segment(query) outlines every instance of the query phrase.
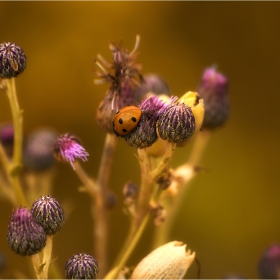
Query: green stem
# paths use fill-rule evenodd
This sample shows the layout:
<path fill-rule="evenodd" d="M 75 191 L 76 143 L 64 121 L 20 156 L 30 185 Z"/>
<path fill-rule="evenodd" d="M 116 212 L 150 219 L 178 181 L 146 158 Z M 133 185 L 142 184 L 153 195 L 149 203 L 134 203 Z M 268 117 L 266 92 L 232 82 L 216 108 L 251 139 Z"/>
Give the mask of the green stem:
<path fill-rule="evenodd" d="M 21 168 L 22 146 L 22 123 L 23 119 L 22 116 L 22 112 L 19 107 L 16 91 L 15 81 L 14 77 L 10 79 L 4 79 L 3 81 L 4 85 L 4 89 L 6 92 L 10 105 L 12 114 L 14 131 L 14 143 L 13 158 L 12 165 L 9 166 L 9 171 L 7 175 L 12 186 L 13 186 L 16 197 L 19 204 L 24 206 L 28 206 L 27 201 L 23 193 L 19 180 L 19 172 Z"/>
<path fill-rule="evenodd" d="M 195 140 L 188 162 L 178 167 L 173 173 L 174 179 L 172 183 L 172 187 L 179 190 L 174 199 L 166 205 L 167 217 L 164 223 L 158 227 L 155 232 L 154 238 L 154 242 L 153 247 L 156 248 L 169 241 L 169 237 L 174 225 L 175 220 L 182 206 L 185 201 L 186 194 L 190 186 L 191 180 L 198 174 L 197 169 L 203 154 L 209 141 L 211 133 L 208 129 L 203 131 L 199 132 L 195 139 Z"/>
<path fill-rule="evenodd" d="M 129 246 L 123 255 L 119 262 L 117 266 L 110 271 L 104 278 L 105 279 L 117 279 L 117 277 L 120 271 L 127 261 L 135 248 L 143 233 L 145 229 L 149 219 L 149 213 L 146 213 L 146 214 L 141 223 L 138 229 L 130 243 Z"/>
<path fill-rule="evenodd" d="M 43 250 L 43 259 L 42 264 L 44 265 L 43 268 L 43 274 L 46 280 L 47 278 L 48 280 L 48 275 L 49 269 L 51 262 L 52 253 L 53 243 L 53 235 L 47 235 L 47 239 L 45 248 Z"/>
<path fill-rule="evenodd" d="M 23 118 L 22 113 L 24 112 L 20 109 L 18 101 L 16 91 L 15 80 L 16 79 L 12 78 L 7 80 L 6 86 L 7 86 L 6 92 L 9 100 L 12 113 L 14 132 L 14 141 L 13 160 L 14 168 L 20 168 L 21 166 L 22 150 L 22 126 Z"/>
<path fill-rule="evenodd" d="M 116 148 L 116 136 L 107 132 L 105 140 L 102 156 L 98 172 L 96 183 L 98 189 L 99 197 L 96 203 L 92 203 L 92 211 L 95 222 L 93 229 L 94 233 L 94 238 L 95 256 L 99 263 L 99 277 L 103 278 L 103 276 L 107 270 L 108 255 L 108 235 L 109 231 L 108 216 L 108 210 L 106 207 L 106 201 L 109 188 L 109 183 L 112 166 L 114 155 Z"/>

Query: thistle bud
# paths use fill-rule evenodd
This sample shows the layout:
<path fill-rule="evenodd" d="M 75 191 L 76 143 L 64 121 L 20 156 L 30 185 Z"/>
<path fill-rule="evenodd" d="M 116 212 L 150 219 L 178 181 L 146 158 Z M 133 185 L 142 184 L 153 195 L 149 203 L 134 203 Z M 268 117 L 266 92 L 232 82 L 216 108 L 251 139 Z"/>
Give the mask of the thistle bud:
<path fill-rule="evenodd" d="M 58 137 L 54 142 L 52 147 L 52 151 L 55 158 L 60 161 L 65 161 L 70 163 L 73 168 L 74 169 L 75 169 L 73 163 L 78 157 L 84 161 L 88 160 L 87 159 L 87 156 L 89 156 L 85 149 L 81 146 L 80 142 L 77 137 L 71 134 L 63 134 Z"/>
<path fill-rule="evenodd" d="M 31 211 L 34 219 L 38 224 L 42 226 L 47 235 L 51 235 L 56 233 L 60 229 L 63 224 L 65 219 L 64 215 L 64 211 L 63 209 L 57 200 L 48 195 L 49 196 L 43 196 L 41 197 L 32 204 Z"/>
<path fill-rule="evenodd" d="M 29 256 L 37 253 L 41 251 L 46 244 L 46 234 L 43 229 L 40 225 L 36 223 L 30 211 L 25 208 L 18 208 L 13 212 L 9 222 L 8 229 L 7 240 L 10 248 L 16 253 L 22 256 Z"/>
<path fill-rule="evenodd" d="M 54 130 L 48 129 L 39 129 L 30 134 L 24 147 L 23 154 L 23 162 L 26 167 L 31 170 L 36 171 L 42 171 L 47 170 L 52 167 L 55 161 L 52 152 L 51 148 L 53 143 L 57 136 L 57 134 Z"/>
<path fill-rule="evenodd" d="M 162 110 L 157 123 L 159 136 L 163 139 L 173 143 L 183 142 L 189 139 L 193 135 L 196 126 L 195 122 L 195 118 L 190 107 L 187 106 L 183 103 L 174 102 L 170 104 L 164 109 L 166 110 Z"/>
<path fill-rule="evenodd" d="M 155 143 L 158 138 L 156 127 L 159 111 L 167 105 L 156 96 L 153 96 L 146 99 L 141 103 L 139 107 L 142 111 L 142 115 L 140 120 L 133 132 L 128 134 L 124 136 L 124 138 L 128 145 L 138 148 L 145 148 L 150 146 Z"/>
<path fill-rule="evenodd" d="M 96 260 L 90 255 L 84 253 L 80 253 L 75 255 L 74 255 L 66 262 L 65 269 L 65 276 L 69 279 L 96 279 L 96 277 L 98 273 L 98 264 Z"/>
<path fill-rule="evenodd" d="M 213 67 L 205 70 L 203 74 L 199 85 L 197 91 L 200 97 L 204 100 L 205 112 L 203 124 L 203 128 L 213 129 L 220 126 L 225 123 L 228 118 L 229 114 L 228 86 L 228 79 L 222 74 L 216 71 L 217 70 Z"/>
<path fill-rule="evenodd" d="M 8 78 L 16 77 L 24 71 L 26 67 L 26 57 L 22 49 L 17 45 L 13 43 L 9 42 L 5 42 L 5 43 L 0 44 L 0 77 L 10 79 Z"/>
<path fill-rule="evenodd" d="M 280 245 L 276 244 L 272 245 L 265 249 L 265 251 L 263 252 L 259 262 L 258 267 L 259 277 L 262 279 L 279 279 L 280 277 Z"/>

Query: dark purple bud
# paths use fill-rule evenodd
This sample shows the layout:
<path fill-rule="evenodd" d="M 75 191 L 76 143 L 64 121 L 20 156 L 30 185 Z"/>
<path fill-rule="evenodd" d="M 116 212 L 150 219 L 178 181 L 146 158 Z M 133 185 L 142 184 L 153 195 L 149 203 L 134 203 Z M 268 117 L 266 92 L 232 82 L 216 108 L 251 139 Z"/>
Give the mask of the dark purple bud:
<path fill-rule="evenodd" d="M 259 277 L 262 279 L 279 279 L 280 277 L 280 245 L 276 244 L 268 247 L 265 250 L 262 254 L 258 266 Z"/>
<path fill-rule="evenodd" d="M 55 158 L 60 161 L 65 161 L 70 163 L 73 168 L 74 169 L 75 169 L 73 163 L 77 158 L 79 158 L 84 161 L 86 161 L 89 155 L 86 151 L 81 145 L 80 142 L 77 137 L 71 134 L 63 134 L 58 137 L 55 141 L 52 147 L 52 151 Z"/>
<path fill-rule="evenodd" d="M 48 129 L 38 129 L 31 134 L 28 138 L 23 151 L 23 162 L 26 167 L 31 170 L 36 171 L 43 171 L 48 169 L 52 167 L 55 161 L 52 152 L 52 145 L 56 138 L 57 134 L 54 130 Z"/>
<path fill-rule="evenodd" d="M 187 106 L 183 103 L 172 102 L 163 110 L 161 110 L 157 125 L 158 125 L 158 131 L 159 135 L 162 139 L 167 141 L 176 143 L 183 142 L 189 139 L 193 135 L 196 126 L 195 122 L 195 118 L 190 107 Z"/>
<path fill-rule="evenodd" d="M 148 75 L 144 75 L 142 80 L 139 86 L 136 87 L 135 91 L 135 95 L 139 104 L 145 97 L 146 99 L 148 93 L 153 93 L 157 95 L 163 94 L 170 95 L 170 91 L 168 86 L 166 82 L 163 79 L 163 78 L 158 75 L 154 74 L 146 74 Z"/>
<path fill-rule="evenodd" d="M 74 255 L 66 262 L 65 269 L 65 275 L 67 279 L 96 279 L 99 270 L 98 269 L 98 264 L 96 260 L 90 255 L 84 253 L 80 253 L 75 255 Z"/>
<path fill-rule="evenodd" d="M 138 186 L 134 183 L 132 182 L 128 182 L 124 185 L 123 190 L 123 195 L 125 199 L 130 199 L 135 200 L 138 196 L 139 190 Z"/>
<path fill-rule="evenodd" d="M 138 148 L 145 148 L 150 146 L 155 143 L 158 138 L 156 128 L 158 117 L 160 111 L 167 106 L 165 103 L 156 96 L 154 96 L 146 99 L 141 103 L 139 107 L 142 111 L 142 115 L 140 120 L 136 128 L 130 133 L 124 136 L 124 138 L 128 145 Z"/>
<path fill-rule="evenodd" d="M 228 83 L 228 79 L 222 74 L 218 72 L 214 66 L 205 70 L 203 74 L 199 85 L 197 91 L 199 95 L 203 100 L 205 109 L 204 119 L 202 128 L 208 128 L 210 129 L 223 125 L 228 118 L 229 114 Z"/>
<path fill-rule="evenodd" d="M 42 196 L 32 204 L 31 212 L 32 212 L 33 217 L 38 224 L 42 226 L 47 235 L 51 235 L 57 233 L 55 232 L 59 231 L 64 222 L 65 218 L 63 209 L 59 203 L 56 199 L 50 196 Z"/>
<path fill-rule="evenodd" d="M 16 253 L 22 256 L 29 256 L 37 253 L 41 251 L 44 247 L 46 243 L 46 234 L 43 229 L 40 225 L 36 223 L 30 211 L 25 208 L 18 208 L 13 212 L 9 222 L 8 229 L 7 240 L 10 248 Z"/>
<path fill-rule="evenodd" d="M 5 123 L 0 126 L 0 142 L 5 150 L 8 157 L 11 157 L 13 153 L 14 135 L 14 131 L 13 124 L 11 123 Z"/>
<path fill-rule="evenodd" d="M 5 42 L 5 43 L 0 44 L 0 77 L 3 78 L 8 78 L 16 77 L 24 71 L 26 67 L 26 57 L 22 49 L 17 45 L 13 43 L 9 42 Z"/>
<path fill-rule="evenodd" d="M 115 194 L 115 193 L 110 190 L 106 193 L 105 207 L 109 210 L 112 210 L 115 206 L 117 203 L 117 198 Z"/>

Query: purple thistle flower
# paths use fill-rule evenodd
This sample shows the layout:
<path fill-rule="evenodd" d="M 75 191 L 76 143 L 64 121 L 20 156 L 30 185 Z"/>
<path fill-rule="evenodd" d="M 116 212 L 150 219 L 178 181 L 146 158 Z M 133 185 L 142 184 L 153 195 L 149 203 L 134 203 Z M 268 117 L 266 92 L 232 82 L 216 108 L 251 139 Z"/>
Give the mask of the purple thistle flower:
<path fill-rule="evenodd" d="M 227 77 L 217 71 L 215 67 L 211 67 L 206 69 L 203 74 L 199 85 L 197 91 L 199 95 L 204 101 L 205 112 L 204 117 L 202 128 L 207 128 L 212 129 L 220 126 L 225 123 L 228 118 L 229 114 L 228 84 L 228 80 Z"/>
<path fill-rule="evenodd" d="M 65 268 L 65 276 L 69 279 L 96 279 L 99 270 L 98 269 L 98 264 L 96 260 L 90 255 L 83 253 L 73 255 L 66 263 Z"/>
<path fill-rule="evenodd" d="M 56 199 L 48 195 L 49 196 L 43 196 L 41 197 L 32 204 L 31 210 L 33 217 L 38 224 L 42 226 L 47 235 L 51 235 L 56 233 L 61 227 L 64 222 L 64 210 Z"/>
<path fill-rule="evenodd" d="M 159 112 L 168 105 L 165 103 L 156 96 L 153 96 L 146 99 L 140 104 L 139 108 L 141 109 L 142 113 L 141 119 L 135 129 L 130 133 L 124 136 L 124 138 L 128 145 L 138 148 L 145 148 L 150 146 L 155 143 L 158 138 L 156 128 Z"/>
<path fill-rule="evenodd" d="M 86 151 L 80 144 L 80 142 L 76 136 L 67 133 L 67 134 L 60 135 L 55 141 L 53 145 L 53 154 L 56 159 L 60 161 L 64 161 L 69 162 L 74 170 L 75 170 L 73 163 L 77 158 L 79 158 L 84 161 L 87 161 L 87 158 L 89 155 Z"/>
<path fill-rule="evenodd" d="M 279 244 L 275 244 L 266 248 L 262 254 L 258 266 L 259 277 L 262 279 L 279 279 L 280 277 L 280 246 Z"/>
<path fill-rule="evenodd" d="M 26 57 L 22 49 L 17 45 L 13 43 L 9 42 L 5 42 L 5 43 L 0 44 L 0 77 L 3 78 L 8 78 L 16 77 L 24 71 L 26 67 Z"/>
<path fill-rule="evenodd" d="M 13 212 L 9 222 L 8 229 L 7 240 L 10 248 L 16 253 L 23 256 L 32 255 L 40 252 L 46 243 L 46 234 L 43 229 L 40 225 L 36 223 L 31 213 L 28 209 L 24 208 L 18 208 Z"/>

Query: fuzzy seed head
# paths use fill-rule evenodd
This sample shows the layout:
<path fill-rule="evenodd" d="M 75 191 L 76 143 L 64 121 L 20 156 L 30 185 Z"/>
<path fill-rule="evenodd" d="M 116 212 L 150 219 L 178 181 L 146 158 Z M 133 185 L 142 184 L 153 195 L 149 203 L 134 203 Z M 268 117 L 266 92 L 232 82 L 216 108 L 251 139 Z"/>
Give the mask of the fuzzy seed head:
<path fill-rule="evenodd" d="M 5 43 L 0 44 L 0 77 L 9 79 L 10 78 L 16 77 L 24 71 L 26 67 L 26 57 L 22 49 L 17 45 L 13 43 L 9 42 L 5 42 Z"/>
<path fill-rule="evenodd" d="M 59 231 L 64 222 L 65 218 L 63 209 L 59 203 L 56 199 L 48 195 L 49 196 L 43 196 L 41 197 L 32 204 L 31 212 L 33 217 L 38 224 L 42 226 L 47 235 L 52 235 Z"/>
<path fill-rule="evenodd" d="M 67 133 L 67 134 L 60 135 L 54 142 L 53 146 L 52 147 L 52 151 L 55 158 L 60 161 L 65 161 L 70 163 L 73 168 L 74 169 L 75 169 L 73 163 L 77 158 L 79 158 L 84 161 L 86 161 L 89 155 L 86 151 L 81 145 L 80 142 L 76 136 Z"/>
<path fill-rule="evenodd" d="M 24 208 L 17 208 L 12 214 L 8 227 L 7 240 L 10 248 L 16 253 L 22 256 L 29 256 L 40 252 L 46 243 L 46 234 L 43 229 L 40 225 L 36 223 L 31 213 L 28 209 Z"/>
<path fill-rule="evenodd" d="M 179 104 L 175 103 L 171 103 L 167 107 L 160 116 L 158 122 L 158 132 L 160 137 L 165 140 L 176 143 L 185 141 L 190 138 L 193 134 L 195 130 L 195 119 L 191 109 L 183 103 Z"/>
<path fill-rule="evenodd" d="M 69 279 L 96 279 L 99 270 L 98 269 L 98 264 L 96 260 L 90 255 L 84 253 L 80 253 L 75 255 L 74 255 L 66 262 L 65 269 L 65 276 Z"/>

